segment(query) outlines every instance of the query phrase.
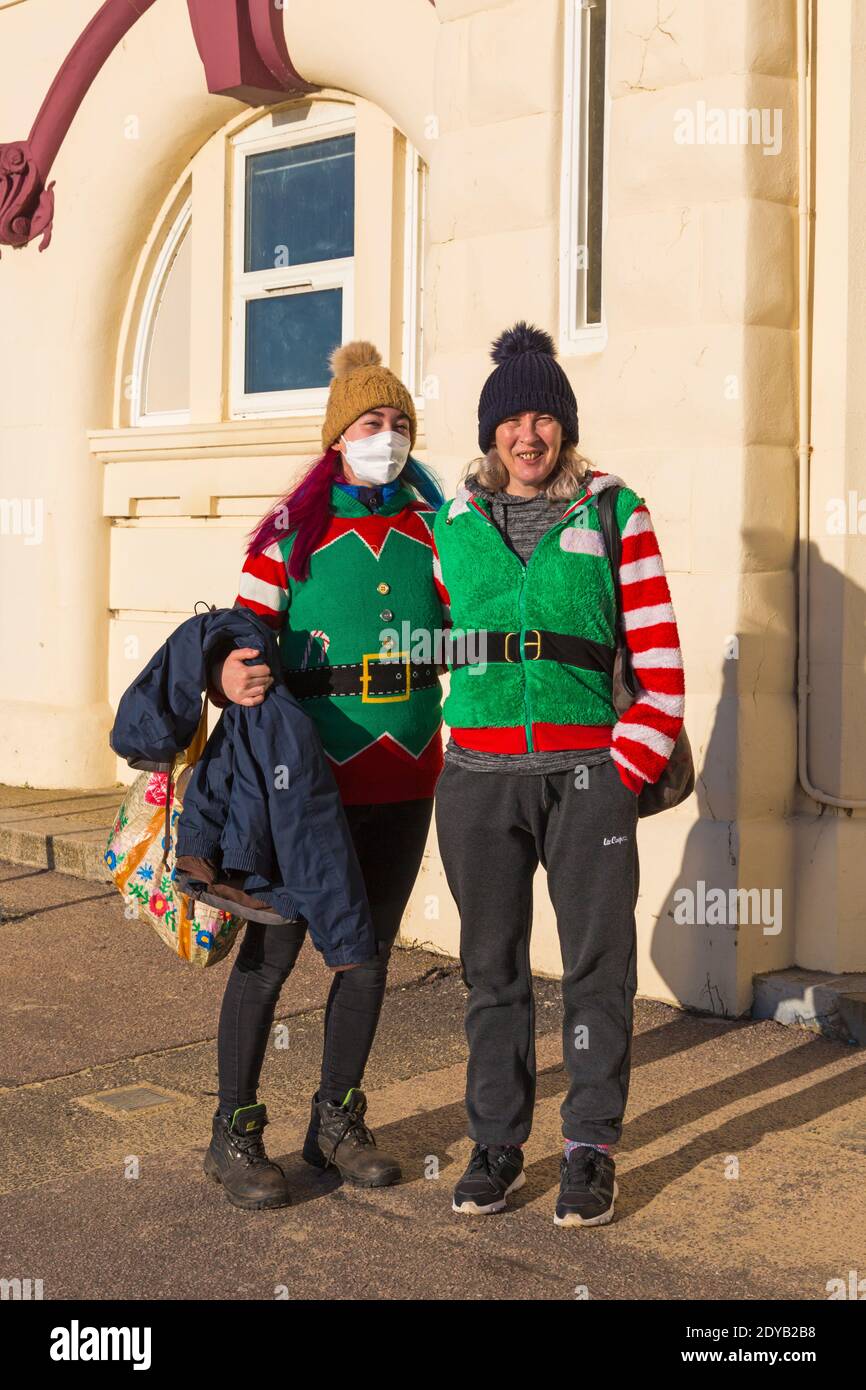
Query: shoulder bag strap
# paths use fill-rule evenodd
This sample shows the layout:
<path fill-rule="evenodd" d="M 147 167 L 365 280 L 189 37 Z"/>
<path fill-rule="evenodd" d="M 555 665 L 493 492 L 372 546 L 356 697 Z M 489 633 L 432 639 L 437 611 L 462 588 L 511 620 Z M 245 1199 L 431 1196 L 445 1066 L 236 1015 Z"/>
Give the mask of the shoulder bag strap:
<path fill-rule="evenodd" d="M 620 656 L 620 677 L 627 693 L 633 699 L 637 698 L 638 690 L 625 637 L 620 572 L 622 549 L 622 538 L 616 513 L 616 502 L 622 487 L 615 485 L 601 492 L 598 497 L 597 506 L 600 525 L 610 565 L 615 594 L 616 612 L 615 626 L 617 645 Z"/>

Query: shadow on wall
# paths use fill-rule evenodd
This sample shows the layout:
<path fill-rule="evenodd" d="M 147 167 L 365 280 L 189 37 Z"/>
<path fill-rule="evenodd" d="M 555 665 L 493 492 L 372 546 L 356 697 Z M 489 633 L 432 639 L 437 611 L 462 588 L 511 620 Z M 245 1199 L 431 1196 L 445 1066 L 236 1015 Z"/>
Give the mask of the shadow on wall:
<path fill-rule="evenodd" d="M 686 837 L 679 866 L 661 903 L 652 933 L 651 960 L 673 995 L 683 1003 L 719 1016 L 738 1016 L 738 965 L 753 974 L 806 963 L 797 958 L 798 888 L 811 867 L 794 838 L 793 816 L 805 821 L 851 816 L 851 812 L 810 801 L 797 785 L 796 740 L 796 603 L 785 600 L 783 614 L 775 613 L 765 632 L 740 636 L 737 654 L 722 658 L 720 695 L 705 750 L 696 749 L 696 797 L 701 815 Z M 810 543 L 810 651 L 809 770 L 814 783 L 835 794 L 866 799 L 866 740 L 851 739 L 853 710 L 866 708 L 866 592 L 822 557 L 815 543 Z M 812 887 L 811 897 L 826 907 L 826 931 L 836 932 L 837 880 Z M 764 530 L 743 533 L 750 553 L 778 553 L 775 537 Z M 852 857 L 844 871 L 862 875 L 866 892 L 866 861 Z M 735 951 L 730 948 L 729 933 L 739 933 Z M 685 652 L 688 712 L 689 663 Z M 760 691 L 762 672 L 768 689 Z"/>
<path fill-rule="evenodd" d="M 680 864 L 661 903 L 652 929 L 651 960 L 675 999 L 686 1005 L 721 1015 L 731 1015 L 730 989 L 724 971 L 727 927 L 700 921 L 699 884 L 726 888 L 736 882 L 735 820 L 720 822 L 718 809 L 723 801 L 733 814 L 737 788 L 737 664 L 732 658 L 722 662 L 722 682 L 712 730 L 702 756 L 695 746 L 696 772 L 695 794 L 699 808 L 699 818 L 692 826 L 683 845 Z M 721 859 L 719 824 L 727 824 L 726 859 Z M 696 895 L 692 912 L 683 897 L 683 889 Z M 695 981 L 705 980 L 699 998 L 694 998 Z M 685 653 L 687 704 L 688 713 L 688 658 Z"/>

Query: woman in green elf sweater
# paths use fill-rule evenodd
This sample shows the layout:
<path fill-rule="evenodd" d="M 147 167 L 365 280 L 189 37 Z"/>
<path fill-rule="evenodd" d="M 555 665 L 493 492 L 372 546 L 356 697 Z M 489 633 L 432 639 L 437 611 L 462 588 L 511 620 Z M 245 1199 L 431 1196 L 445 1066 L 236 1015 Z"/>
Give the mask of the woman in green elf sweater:
<path fill-rule="evenodd" d="M 570 1085 L 561 1109 L 565 1147 L 554 1219 L 558 1225 L 600 1225 L 612 1220 L 616 1187 L 610 1146 L 620 1137 L 628 1087 L 635 971 L 635 907 L 638 889 L 637 804 L 641 788 L 662 774 L 682 725 L 684 689 L 678 634 L 657 540 L 644 501 L 613 475 L 592 470 L 578 453 L 577 401 L 548 335 L 521 322 L 494 343 L 492 371 L 478 401 L 479 441 L 484 456 L 436 517 L 437 584 L 453 620 L 450 692 L 442 713 L 452 732 L 435 798 L 440 856 L 461 916 L 461 961 L 469 992 L 465 1025 L 470 1048 L 466 1100 L 473 1154 L 454 1194 L 454 1210 L 475 1215 L 498 1211 L 524 1180 L 522 1147 L 531 1129 L 536 1080 L 532 986 L 529 964 L 533 877 L 539 863 L 545 866 L 563 957 L 564 1057 Z M 598 498 L 611 487 L 622 541 L 620 577 L 625 640 L 641 692 L 618 719 L 611 695 L 617 637 L 615 585 L 598 513 Z M 481 637 L 480 651 L 457 635 L 474 631 Z"/>
<path fill-rule="evenodd" d="M 322 1069 L 303 1154 L 316 1167 L 334 1164 L 344 1178 L 368 1187 L 389 1185 L 401 1177 L 398 1162 L 379 1149 L 364 1121 L 366 1101 L 360 1087 L 385 992 L 389 954 L 420 865 L 432 816 L 433 792 L 442 764 L 440 683 L 436 665 L 412 659 L 393 635 L 406 631 L 436 635 L 444 620 L 433 578 L 432 522 L 443 495 L 431 474 L 410 455 L 417 431 L 412 395 L 369 343 L 355 342 L 337 349 L 331 359 L 333 377 L 322 436 L 323 453 L 301 480 L 264 519 L 251 538 L 236 602 L 263 616 L 278 631 L 287 684 L 317 728 L 340 792 L 363 873 L 377 940 L 377 954 L 369 963 L 336 971 L 325 1011 Z M 219 1102 L 211 1150 L 230 1201 L 249 1209 L 286 1205 L 290 1198 L 282 1170 L 268 1160 L 260 1134 L 268 1117 L 255 1096 L 278 997 L 303 942 L 306 926 L 260 925 L 249 925 L 228 982 L 218 1029 Z M 213 674 L 223 698 L 252 707 L 265 699 L 272 678 L 251 649 L 233 651 Z"/>

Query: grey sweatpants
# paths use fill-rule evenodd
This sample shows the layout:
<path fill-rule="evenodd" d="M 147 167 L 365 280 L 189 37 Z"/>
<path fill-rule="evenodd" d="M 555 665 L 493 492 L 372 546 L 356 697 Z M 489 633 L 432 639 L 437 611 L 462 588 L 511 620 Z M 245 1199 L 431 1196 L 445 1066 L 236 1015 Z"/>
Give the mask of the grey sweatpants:
<path fill-rule="evenodd" d="M 573 771 L 533 775 L 467 770 L 447 761 L 436 789 L 435 812 L 439 847 L 447 881 L 461 914 L 461 967 L 469 991 L 465 1020 L 469 1052 L 466 1098 L 470 1136 L 477 1142 L 493 1145 L 524 1143 L 530 1133 L 536 1085 L 533 990 L 529 962 L 534 872 L 539 862 L 546 868 L 550 898 L 555 910 L 563 964 L 564 1059 L 570 1085 L 561 1110 L 565 1138 L 607 1145 L 620 1139 L 628 1091 L 636 970 L 635 910 L 639 877 L 636 841 L 637 797 L 623 785 L 612 759 L 585 769 L 586 787 Z"/>

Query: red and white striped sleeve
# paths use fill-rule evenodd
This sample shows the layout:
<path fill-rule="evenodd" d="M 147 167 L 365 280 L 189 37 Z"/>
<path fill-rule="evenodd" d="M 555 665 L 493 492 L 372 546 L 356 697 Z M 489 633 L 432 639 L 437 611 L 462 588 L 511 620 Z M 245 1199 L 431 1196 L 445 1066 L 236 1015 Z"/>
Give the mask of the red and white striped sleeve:
<path fill-rule="evenodd" d="M 640 694 L 635 703 L 620 717 L 613 730 L 611 752 L 624 783 L 638 793 L 646 782 L 654 783 L 663 772 L 684 722 L 684 673 L 678 631 L 660 551 L 648 509 L 642 503 L 634 508 L 622 531 L 622 553 L 620 571 L 625 636 Z"/>
<path fill-rule="evenodd" d="M 446 628 L 452 626 L 452 622 L 450 606 L 451 601 L 449 593 L 443 581 L 441 563 L 435 541 L 435 536 L 431 535 L 433 558 L 433 574 L 434 586 L 443 610 L 443 624 Z"/>
<path fill-rule="evenodd" d="M 277 630 L 281 629 L 286 619 L 289 606 L 289 596 L 287 567 L 278 543 L 274 542 L 258 555 L 248 555 L 242 571 L 235 606 L 247 607 L 259 615 L 272 627 Z"/>

